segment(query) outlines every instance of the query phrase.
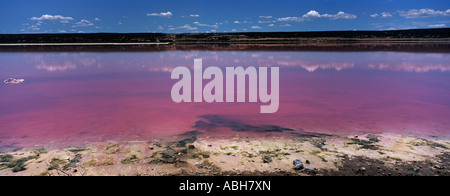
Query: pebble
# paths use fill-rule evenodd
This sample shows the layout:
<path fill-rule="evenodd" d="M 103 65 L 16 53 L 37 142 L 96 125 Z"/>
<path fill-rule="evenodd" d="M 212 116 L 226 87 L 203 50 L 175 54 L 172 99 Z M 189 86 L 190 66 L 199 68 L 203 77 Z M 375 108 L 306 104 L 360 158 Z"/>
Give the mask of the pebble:
<path fill-rule="evenodd" d="M 444 162 L 442 160 L 438 160 L 439 164 L 440 163 Z"/>
<path fill-rule="evenodd" d="M 297 159 L 293 161 L 295 171 L 296 170 L 300 170 L 304 168 L 302 161 L 298 159 Z"/>
<path fill-rule="evenodd" d="M 147 147 L 151 150 L 153 150 L 155 148 L 152 146 Z"/>
<path fill-rule="evenodd" d="M 360 171 L 364 171 L 362 172 L 366 171 L 366 168 L 364 167 L 362 167 L 358 170 Z"/>
<path fill-rule="evenodd" d="M 306 164 L 310 164 L 310 161 L 308 160 L 305 161 Z"/>

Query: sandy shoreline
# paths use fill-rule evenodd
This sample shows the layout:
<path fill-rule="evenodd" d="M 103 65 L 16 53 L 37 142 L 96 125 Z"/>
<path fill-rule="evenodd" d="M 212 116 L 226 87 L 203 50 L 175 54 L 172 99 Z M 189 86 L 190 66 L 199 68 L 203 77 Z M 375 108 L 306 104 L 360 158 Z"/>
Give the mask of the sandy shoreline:
<path fill-rule="evenodd" d="M 33 149 L 25 149 L 0 155 L 0 175 L 50 176 L 73 175 L 126 175 L 153 176 L 176 175 L 204 175 L 208 176 L 229 175 L 295 175 L 304 176 L 327 175 L 349 175 L 402 176 L 409 175 L 428 176 L 441 175 L 446 176 L 450 174 L 450 141 L 437 138 L 424 138 L 394 134 L 373 134 L 342 136 L 308 133 L 295 133 L 267 135 L 263 137 L 253 137 L 237 134 L 229 136 L 209 136 L 195 132 L 169 138 L 146 141 L 99 142 L 89 143 L 82 147 L 75 147 L 56 149 L 37 148 Z M 301 169 L 295 169 L 293 163 L 296 159 L 301 160 L 303 165 Z"/>

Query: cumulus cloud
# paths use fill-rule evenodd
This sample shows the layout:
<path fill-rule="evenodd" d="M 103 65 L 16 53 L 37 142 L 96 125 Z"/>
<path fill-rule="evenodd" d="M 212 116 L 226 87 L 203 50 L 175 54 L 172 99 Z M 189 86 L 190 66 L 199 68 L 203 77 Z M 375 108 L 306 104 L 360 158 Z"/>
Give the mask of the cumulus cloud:
<path fill-rule="evenodd" d="M 32 25 L 30 26 L 26 29 L 31 30 L 37 31 L 41 29 L 36 25 Z"/>
<path fill-rule="evenodd" d="M 295 17 L 286 17 L 282 18 L 278 18 L 277 21 L 284 22 L 302 22 L 306 19 L 303 18 Z"/>
<path fill-rule="evenodd" d="M 193 14 L 189 15 L 189 17 L 200 17 L 200 15 L 196 14 Z"/>
<path fill-rule="evenodd" d="M 39 22 L 46 21 L 60 21 L 62 23 L 67 23 L 71 20 L 75 20 L 71 17 L 65 17 L 61 15 L 53 15 L 45 14 L 40 17 L 33 17 L 29 19 L 35 21 L 41 21 Z"/>
<path fill-rule="evenodd" d="M 73 18 L 71 17 L 66 17 L 59 15 L 53 15 L 45 14 L 40 17 L 33 17 L 30 19 L 35 21 L 52 20 L 73 20 Z"/>
<path fill-rule="evenodd" d="M 262 29 L 262 27 L 258 26 L 252 26 L 251 29 Z"/>
<path fill-rule="evenodd" d="M 355 19 L 358 17 L 355 15 L 346 13 L 341 11 L 341 12 L 336 13 L 338 14 L 328 16 L 326 13 L 325 15 L 327 15 L 326 17 L 329 17 L 335 20 L 342 19 Z"/>
<path fill-rule="evenodd" d="M 376 13 L 369 16 L 371 17 L 374 18 L 380 17 L 381 18 L 391 18 L 394 16 L 390 13 L 386 12 L 382 12 L 381 14 Z"/>
<path fill-rule="evenodd" d="M 390 13 L 384 12 L 381 13 L 381 14 L 382 19 L 383 18 L 390 18 L 394 16 Z"/>
<path fill-rule="evenodd" d="M 154 16 L 165 17 L 169 18 L 173 16 L 174 15 L 170 12 L 163 12 L 161 13 L 148 13 L 147 16 Z"/>
<path fill-rule="evenodd" d="M 292 25 L 288 24 L 283 24 L 285 25 L 280 25 L 280 27 L 290 27 Z"/>
<path fill-rule="evenodd" d="M 259 16 L 259 18 L 269 19 L 273 18 L 273 16 Z"/>
<path fill-rule="evenodd" d="M 277 21 L 273 20 L 269 20 L 267 21 L 258 21 L 259 24 L 274 23 Z"/>
<path fill-rule="evenodd" d="M 101 19 L 97 18 L 93 19 L 96 21 L 101 21 Z"/>
<path fill-rule="evenodd" d="M 82 20 L 76 23 L 71 27 L 86 27 L 95 25 L 91 22 L 91 21 L 83 19 Z"/>
<path fill-rule="evenodd" d="M 186 25 L 178 27 L 179 29 L 194 30 L 198 30 L 198 28 L 194 27 L 189 26 L 191 25 L 186 24 Z"/>
<path fill-rule="evenodd" d="M 427 27 L 432 28 L 445 28 L 446 26 L 446 24 L 436 24 L 434 25 L 430 25 Z"/>
<path fill-rule="evenodd" d="M 286 17 L 277 19 L 278 21 L 283 22 L 304 22 L 305 20 L 309 20 L 317 18 L 328 18 L 333 20 L 346 19 L 355 19 L 358 17 L 357 16 L 353 14 L 349 14 L 341 11 L 336 14 L 321 14 L 318 12 L 314 10 L 312 10 L 308 12 L 301 17 Z"/>
<path fill-rule="evenodd" d="M 340 19 L 356 19 L 356 15 L 346 13 L 341 11 L 336 14 L 321 14 L 318 12 L 314 10 L 312 10 L 302 16 L 302 18 L 308 19 L 315 18 L 330 18 L 335 20 Z"/>
<path fill-rule="evenodd" d="M 314 10 L 312 10 L 307 13 L 303 15 L 303 18 L 317 18 L 324 17 L 316 11 Z"/>
<path fill-rule="evenodd" d="M 421 10 L 415 9 L 410 9 L 412 10 L 404 11 L 398 11 L 399 15 L 407 19 L 420 18 L 439 17 L 446 16 L 450 16 L 450 9 L 445 10 L 447 11 L 442 11 L 430 9 L 419 9 Z"/>
<path fill-rule="evenodd" d="M 247 21 L 235 21 L 232 23 L 237 24 L 245 24 L 250 22 Z"/>
<path fill-rule="evenodd" d="M 199 26 L 204 27 L 219 28 L 218 25 L 218 24 L 211 25 L 205 24 L 203 24 L 199 22 L 193 22 L 193 24 Z"/>

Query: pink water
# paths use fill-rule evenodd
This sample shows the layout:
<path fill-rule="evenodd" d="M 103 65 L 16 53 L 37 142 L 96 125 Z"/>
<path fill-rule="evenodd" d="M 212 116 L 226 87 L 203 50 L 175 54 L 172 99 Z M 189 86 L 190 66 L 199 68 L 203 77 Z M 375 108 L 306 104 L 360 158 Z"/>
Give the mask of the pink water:
<path fill-rule="evenodd" d="M 450 55 L 446 53 L 361 52 L 316 52 L 188 51 L 169 51 L 165 52 L 113 52 L 107 53 L 85 52 L 0 53 L 0 79 L 15 78 L 25 78 L 25 83 L 17 85 L 0 84 L 0 151 L 16 147 L 40 145 L 47 146 L 59 146 L 80 145 L 88 141 L 125 140 L 145 140 L 180 134 L 194 130 L 206 132 L 225 128 L 197 126 L 199 121 L 209 123 L 202 115 L 215 115 L 219 120 L 254 126 L 273 125 L 293 130 L 337 134 L 381 133 L 388 132 L 429 136 L 448 137 L 450 133 Z M 276 114 L 259 114 L 260 103 L 173 103 L 169 92 L 176 81 L 170 79 L 170 70 L 177 66 L 193 67 L 194 58 L 203 58 L 203 67 L 214 66 L 224 67 L 249 66 L 280 66 L 280 108 Z"/>

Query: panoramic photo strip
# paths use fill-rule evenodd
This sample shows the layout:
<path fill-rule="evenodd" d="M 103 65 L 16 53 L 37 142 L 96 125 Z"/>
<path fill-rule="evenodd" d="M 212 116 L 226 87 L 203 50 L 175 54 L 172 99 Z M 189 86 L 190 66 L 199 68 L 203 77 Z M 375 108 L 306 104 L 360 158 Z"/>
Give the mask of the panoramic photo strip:
<path fill-rule="evenodd" d="M 386 0 L 368 1 L 346 0 L 247 0 L 243 1 L 171 0 L 64 0 L 1 0 L 0 5 L 0 133 L 0 176 L 158 176 L 182 176 L 170 184 L 177 191 L 197 191 L 208 193 L 231 190 L 262 191 L 280 188 L 274 176 L 370 176 L 450 176 L 450 2 L 446 0 Z M 220 178 L 245 176 L 247 181 L 227 181 L 215 182 L 186 180 L 193 176 Z"/>

